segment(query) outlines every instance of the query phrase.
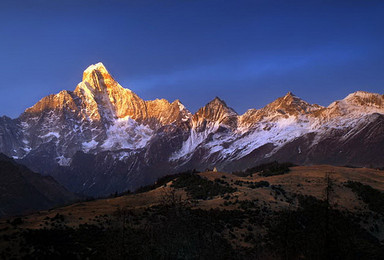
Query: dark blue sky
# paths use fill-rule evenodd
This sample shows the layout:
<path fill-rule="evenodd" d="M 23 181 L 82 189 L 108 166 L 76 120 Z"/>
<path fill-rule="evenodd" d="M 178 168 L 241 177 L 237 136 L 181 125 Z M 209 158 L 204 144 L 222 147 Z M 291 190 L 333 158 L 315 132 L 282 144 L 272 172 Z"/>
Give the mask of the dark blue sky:
<path fill-rule="evenodd" d="M 81 79 L 83 70 L 89 65 L 102 61 L 111 73 L 123 86 L 131 89 L 144 99 L 166 98 L 171 101 L 178 98 L 193 112 L 216 96 L 220 97 L 241 114 L 248 108 L 259 108 L 290 91 L 310 102 L 325 105 L 359 89 L 384 94 L 384 1 L 365 0 L 331 1 L 276 1 L 272 0 L 258 1 L 191 0 L 159 1 L 88 0 L 64 1 L 40 0 L 16 1 L 0 0 L 0 114 L 14 117 L 46 95 L 65 89 L 72 91 Z"/>

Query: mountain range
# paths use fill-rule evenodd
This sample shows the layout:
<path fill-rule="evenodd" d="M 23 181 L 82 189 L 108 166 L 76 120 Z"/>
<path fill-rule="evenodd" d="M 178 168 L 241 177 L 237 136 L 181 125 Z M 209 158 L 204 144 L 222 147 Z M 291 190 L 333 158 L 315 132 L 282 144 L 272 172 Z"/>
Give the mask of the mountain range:
<path fill-rule="evenodd" d="M 240 115 L 217 97 L 193 114 L 178 99 L 171 103 L 164 99 L 145 101 L 129 89 L 123 88 L 111 75 L 101 62 L 89 67 L 84 71 L 82 80 L 73 91 L 64 91 L 43 98 L 15 119 L 4 116 L 0 118 L 0 152 L 44 175 L 50 175 L 72 192 L 95 196 L 101 196 L 130 189 L 134 190 L 141 186 L 152 183 L 161 176 L 190 169 L 216 168 L 226 171 L 236 171 L 262 163 L 276 160 L 305 165 L 312 164 L 325 164 L 382 167 L 384 163 L 384 95 L 358 91 L 325 107 L 304 101 L 290 92 L 260 109 L 251 109 Z"/>

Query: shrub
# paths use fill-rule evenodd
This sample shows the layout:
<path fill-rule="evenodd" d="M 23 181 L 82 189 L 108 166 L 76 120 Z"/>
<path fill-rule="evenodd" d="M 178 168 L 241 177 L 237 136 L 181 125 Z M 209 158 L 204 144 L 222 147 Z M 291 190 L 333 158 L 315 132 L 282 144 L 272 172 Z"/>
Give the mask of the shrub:
<path fill-rule="evenodd" d="M 260 182 L 255 182 L 249 185 L 250 188 L 254 189 L 256 188 L 269 187 L 270 183 L 269 185 L 269 182 L 265 181 L 258 181 Z"/>
<path fill-rule="evenodd" d="M 235 175 L 242 176 L 248 176 L 254 173 L 259 172 L 260 177 L 261 176 L 266 177 L 285 174 L 286 173 L 290 171 L 289 167 L 291 167 L 296 166 L 293 164 L 288 162 L 284 163 L 279 163 L 275 160 L 274 162 L 263 164 L 250 168 L 247 169 L 243 171 L 238 172 L 234 172 Z"/>
<path fill-rule="evenodd" d="M 13 226 L 16 226 L 22 224 L 23 222 L 23 220 L 19 217 L 16 218 L 11 221 L 10 220 L 10 224 Z"/>
<path fill-rule="evenodd" d="M 148 191 L 153 190 L 159 187 L 163 186 L 167 183 L 179 177 L 179 176 L 197 173 L 199 173 L 195 170 L 191 170 L 193 171 L 188 171 L 165 176 L 160 178 L 153 184 L 141 187 L 136 190 L 135 193 L 143 193 Z"/>
<path fill-rule="evenodd" d="M 236 189 L 226 185 L 222 185 L 218 182 L 213 182 L 202 177 L 196 174 L 191 173 L 189 174 L 185 174 L 181 175 L 173 182 L 172 187 L 177 188 L 184 188 L 190 196 L 194 199 L 207 199 L 211 197 L 219 195 L 223 195 L 227 193 L 232 193 L 238 189 Z"/>
<path fill-rule="evenodd" d="M 381 259 L 384 252 L 384 248 L 380 244 L 379 240 L 360 227 L 349 214 L 330 208 L 328 203 L 317 199 L 313 197 L 299 196 L 300 208 L 296 211 L 283 211 L 278 214 L 276 221 L 269 230 L 267 238 L 270 244 L 271 248 L 285 259 L 377 259 Z"/>
<path fill-rule="evenodd" d="M 359 182 L 350 181 L 345 185 L 350 188 L 351 188 L 354 193 L 355 193 L 368 205 L 369 209 L 378 213 L 384 214 L 384 193 L 377 190 L 368 185 L 365 185 Z"/>

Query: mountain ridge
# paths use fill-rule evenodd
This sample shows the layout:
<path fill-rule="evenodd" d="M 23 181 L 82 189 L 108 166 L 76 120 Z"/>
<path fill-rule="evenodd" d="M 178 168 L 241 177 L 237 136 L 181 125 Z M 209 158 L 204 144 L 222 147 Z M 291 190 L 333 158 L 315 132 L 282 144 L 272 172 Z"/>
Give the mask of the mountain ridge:
<path fill-rule="evenodd" d="M 72 105 L 71 100 L 73 94 L 76 93 L 80 94 L 81 90 L 92 88 L 95 91 L 102 92 L 108 89 L 112 91 L 123 90 L 134 94 L 137 98 L 141 99 L 131 90 L 123 87 L 116 81 L 101 62 L 90 66 L 83 72 L 83 80 L 79 83 L 74 91 L 63 90 L 56 94 L 49 95 L 43 98 L 31 107 L 26 109 L 23 113 L 34 111 L 42 112 L 38 108 L 42 106 L 41 102 L 47 99 L 57 98 L 61 98 L 61 105 L 63 106 L 67 104 Z M 349 94 L 343 99 L 332 102 L 326 107 L 315 104 L 311 104 L 301 99 L 291 92 L 289 92 L 282 97 L 278 98 L 270 103 L 259 109 L 251 108 L 242 114 L 238 114 L 239 116 L 243 116 L 250 111 L 258 111 L 270 107 L 274 107 L 277 111 L 276 103 L 281 103 L 288 100 L 289 101 L 282 105 L 288 106 L 296 101 L 303 102 L 300 105 L 304 112 L 306 112 L 303 106 L 309 106 L 318 109 L 323 109 L 333 107 L 335 102 L 348 101 L 353 101 L 355 98 L 355 103 L 360 102 L 360 105 L 365 105 L 371 103 L 377 104 L 377 107 L 384 108 L 384 95 L 363 91 L 356 91 Z M 225 102 L 218 97 L 216 97 L 206 104 L 216 101 L 217 100 L 223 101 L 226 107 L 227 106 Z M 148 100 L 143 102 L 153 102 L 157 100 L 164 100 L 171 104 L 168 100 L 161 98 L 163 99 Z M 127 115 L 123 113 L 119 113 L 118 118 L 121 118 Z M 196 115 L 204 106 L 199 109 L 192 115 Z M 175 100 L 176 101 L 181 104 L 180 100 Z M 89 84 L 81 84 L 85 82 Z M 89 91 L 85 90 L 88 93 L 89 95 Z M 68 101 L 65 103 L 62 101 Z M 236 113 L 235 111 L 231 108 Z"/>
<path fill-rule="evenodd" d="M 349 157 L 341 156 L 336 147 L 345 145 L 345 142 L 360 143 L 355 137 L 365 138 L 359 134 L 366 125 L 372 128 L 367 132 L 376 152 L 381 144 L 381 117 L 384 113 L 384 96 L 378 94 L 359 91 L 350 94 L 342 100 L 335 101 L 326 107 L 308 103 L 290 92 L 259 109 L 251 109 L 240 115 L 219 98 L 215 98 L 193 114 L 178 100 L 172 102 L 162 99 L 144 101 L 132 91 L 124 88 L 115 80 L 102 63 L 89 66 L 84 72 L 82 80 L 73 91 L 64 91 L 43 98 L 15 119 L 10 119 L 3 116 L 0 120 L 0 151 L 39 172 L 52 175 L 67 187 L 76 187 L 74 191 L 94 195 L 112 193 L 117 190 L 134 189 L 168 173 L 196 168 L 215 167 L 235 170 L 275 159 L 290 160 L 295 163 L 308 164 L 315 162 L 331 162 L 338 165 L 359 161 L 358 166 L 376 165 L 382 166 L 381 153 L 373 154 L 371 159 L 358 160 L 358 153 L 363 147 Z M 98 165 L 97 170 L 92 164 L 87 170 L 72 164 L 74 157 L 80 152 L 87 153 L 94 157 L 93 162 Z M 328 153 L 337 156 L 335 160 L 329 158 Z M 325 147 L 327 143 L 331 143 L 332 147 Z"/>

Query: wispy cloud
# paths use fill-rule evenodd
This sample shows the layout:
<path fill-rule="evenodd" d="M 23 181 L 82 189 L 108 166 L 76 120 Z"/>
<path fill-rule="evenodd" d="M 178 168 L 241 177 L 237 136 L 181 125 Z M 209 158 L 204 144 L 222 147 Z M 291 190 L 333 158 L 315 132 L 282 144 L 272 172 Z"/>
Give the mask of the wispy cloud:
<path fill-rule="evenodd" d="M 342 50 L 338 49 L 324 49 L 322 50 L 316 50 L 309 52 L 278 54 L 269 53 L 271 54 L 257 55 L 253 54 L 249 55 L 244 55 L 239 58 L 234 58 L 210 64 L 205 64 L 190 68 L 179 70 L 166 74 L 157 74 L 144 77 L 127 79 L 122 81 L 124 85 L 130 88 L 144 90 L 152 89 L 157 87 L 173 85 L 183 82 L 189 82 L 206 80 L 207 81 L 224 81 L 229 80 L 233 81 L 253 79 L 252 80 L 264 77 L 281 75 L 298 71 L 302 74 L 302 70 L 309 66 L 321 66 L 325 65 L 332 66 L 336 66 L 357 58 L 361 55 L 351 50 L 346 49 Z"/>

